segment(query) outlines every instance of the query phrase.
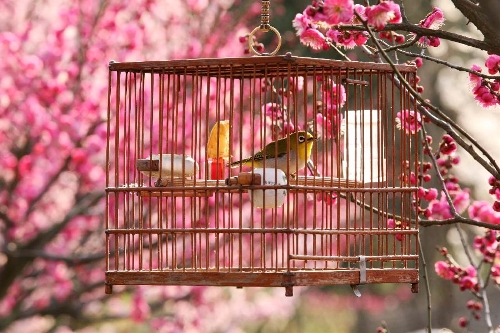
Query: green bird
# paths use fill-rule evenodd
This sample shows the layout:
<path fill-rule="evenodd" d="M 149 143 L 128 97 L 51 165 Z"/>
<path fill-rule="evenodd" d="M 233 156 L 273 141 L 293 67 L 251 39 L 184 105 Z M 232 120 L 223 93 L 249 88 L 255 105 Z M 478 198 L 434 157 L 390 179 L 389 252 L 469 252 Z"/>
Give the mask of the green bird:
<path fill-rule="evenodd" d="M 269 143 L 263 149 L 252 156 L 230 164 L 231 167 L 246 166 L 250 166 L 256 168 L 260 168 L 264 167 L 264 159 L 266 167 L 267 167 L 280 169 L 289 175 L 293 175 L 305 166 L 311 155 L 313 144 L 316 139 L 313 135 L 305 131 L 297 131 L 284 138 Z"/>

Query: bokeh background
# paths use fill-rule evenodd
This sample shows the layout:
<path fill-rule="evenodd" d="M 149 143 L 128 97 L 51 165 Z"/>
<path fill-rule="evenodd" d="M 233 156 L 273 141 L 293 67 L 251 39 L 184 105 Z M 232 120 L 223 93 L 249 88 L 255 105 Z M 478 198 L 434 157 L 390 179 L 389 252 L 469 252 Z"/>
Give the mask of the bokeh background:
<path fill-rule="evenodd" d="M 243 56 L 246 45 L 239 40 L 260 23 L 260 1 L 204 0 L 136 0 L 123 3 L 116 1 L 0 0 L 0 166 L 0 325 L 0 331 L 11 332 L 289 332 L 375 332 L 383 321 L 392 332 L 413 332 L 425 327 L 427 320 L 427 297 L 422 278 L 419 293 L 413 295 L 407 285 L 369 285 L 359 287 L 363 297 L 356 298 L 349 286 L 318 288 L 295 288 L 294 298 L 286 298 L 282 289 L 256 289 L 164 287 L 117 288 L 112 296 L 103 295 L 104 255 L 103 211 L 105 114 L 107 99 L 107 64 L 110 60 L 127 61 Z M 474 100 L 469 88 L 468 74 L 429 62 L 418 71 L 425 89 L 424 96 L 440 107 L 466 129 L 499 161 L 500 155 L 497 135 L 500 128 L 500 112 L 498 108 L 483 109 Z M 472 296 L 438 277 L 433 270 L 434 261 L 441 259 L 436 246 L 446 246 L 452 253 L 461 254 L 457 231 L 451 226 L 420 229 L 432 299 L 433 326 L 459 331 L 458 318 L 469 313 L 465 305 Z M 301 45 L 292 26 L 292 19 L 308 5 L 308 0 L 273 0 L 271 4 L 271 24 L 282 33 L 283 43 L 280 53 L 291 52 L 296 55 L 339 59 L 334 51 L 313 52 Z M 479 38 L 479 34 L 447 0 L 430 1 L 405 1 L 406 11 L 412 22 L 418 22 L 435 6 L 441 7 L 447 20 L 443 29 Z M 441 47 L 429 50 L 431 55 L 467 68 L 476 63 L 482 65 L 486 57 L 485 52 L 442 41 Z M 488 200 L 488 176 L 475 162 L 459 152 L 463 160 L 457 172 L 462 184 L 472 189 L 471 197 Z M 500 300 L 497 290 L 491 290 L 492 322 L 500 324 Z M 482 321 L 473 321 L 472 329 L 478 332 L 486 331 Z M 352 59 L 366 59 L 358 50 L 347 50 Z M 259 36 L 266 47 L 274 43 L 270 35 Z M 477 230 L 465 227 L 470 244 Z"/>

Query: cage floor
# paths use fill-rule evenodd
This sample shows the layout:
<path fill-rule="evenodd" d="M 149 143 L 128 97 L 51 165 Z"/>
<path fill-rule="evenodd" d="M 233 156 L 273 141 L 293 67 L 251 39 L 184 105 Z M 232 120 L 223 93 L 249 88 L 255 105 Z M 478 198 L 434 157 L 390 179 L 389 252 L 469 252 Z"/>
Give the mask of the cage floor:
<path fill-rule="evenodd" d="M 419 277 L 418 269 L 413 268 L 381 269 L 366 269 L 363 282 L 361 270 L 357 269 L 314 270 L 310 269 L 270 270 L 264 271 L 231 269 L 226 271 L 220 270 L 203 270 L 185 269 L 181 271 L 164 270 L 132 271 L 106 271 L 106 285 L 166 285 L 217 286 L 256 287 L 310 286 L 321 286 L 341 284 L 381 283 L 418 283 Z"/>

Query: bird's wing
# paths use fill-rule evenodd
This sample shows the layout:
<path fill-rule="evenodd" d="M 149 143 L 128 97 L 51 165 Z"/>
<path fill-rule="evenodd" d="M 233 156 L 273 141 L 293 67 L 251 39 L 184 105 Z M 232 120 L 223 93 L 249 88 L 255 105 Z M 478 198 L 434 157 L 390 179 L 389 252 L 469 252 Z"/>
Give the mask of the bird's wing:
<path fill-rule="evenodd" d="M 257 160 L 255 161 L 263 160 L 265 157 L 263 151 L 261 151 L 257 152 L 252 158 L 249 158 L 249 160 Z"/>

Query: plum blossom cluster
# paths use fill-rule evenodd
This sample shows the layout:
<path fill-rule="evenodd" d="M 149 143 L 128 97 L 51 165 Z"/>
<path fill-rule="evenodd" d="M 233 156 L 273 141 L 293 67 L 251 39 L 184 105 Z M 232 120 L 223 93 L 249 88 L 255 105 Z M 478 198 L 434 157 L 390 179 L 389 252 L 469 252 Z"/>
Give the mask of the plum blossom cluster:
<path fill-rule="evenodd" d="M 495 177 L 491 176 L 488 181 L 488 182 L 491 187 L 489 191 L 489 193 L 495 197 L 495 200 L 493 204 L 493 210 L 497 212 L 500 212 L 500 180 L 496 179 Z"/>
<path fill-rule="evenodd" d="M 472 92 L 480 105 L 484 107 L 488 107 L 498 105 L 500 105 L 500 78 L 487 78 L 479 76 L 470 72 L 469 77 Z M 495 75 L 499 73 L 500 69 L 500 55 L 492 54 L 486 60 L 485 65 L 490 75 Z M 470 68 L 477 73 L 482 73 L 482 68 L 478 65 L 475 64 Z"/>
<path fill-rule="evenodd" d="M 395 120 L 397 128 L 404 131 L 408 134 L 414 134 L 421 130 L 422 126 L 421 122 L 422 122 L 423 118 L 418 111 L 417 111 L 407 109 L 402 111 L 398 112 Z"/>
<path fill-rule="evenodd" d="M 478 268 L 472 265 L 465 267 L 458 265 L 453 259 L 446 248 L 441 248 L 440 253 L 447 259 L 445 260 L 436 262 L 434 267 L 437 274 L 444 279 L 449 280 L 458 285 L 461 291 L 468 290 L 476 294 L 481 288 L 478 276 Z M 492 230 L 486 230 L 483 236 L 475 236 L 473 246 L 482 258 L 482 262 L 489 265 L 489 279 L 485 279 L 491 281 L 496 285 L 500 285 L 500 248 L 499 235 L 498 231 Z M 472 218 L 479 219 L 483 216 L 490 215 L 488 219 L 493 223 L 500 224 L 500 216 L 492 217 L 491 214 L 496 215 L 488 205 L 476 205 L 472 208 L 469 208 L 469 213 Z M 471 313 L 471 317 L 477 320 L 481 319 L 481 313 L 484 305 L 480 302 L 471 300 L 466 303 L 467 308 Z M 470 323 L 468 318 L 461 317 L 458 324 L 462 327 L 467 327 Z M 485 210 L 490 210 L 489 212 L 485 212 Z"/>
<path fill-rule="evenodd" d="M 19 331 L 9 325 L 21 327 L 23 331 L 30 331 L 28 322 L 39 323 L 42 319 L 52 323 L 47 329 L 35 327 L 31 330 L 70 332 L 77 320 L 80 328 L 86 331 L 94 331 L 93 327 L 84 327 L 106 317 L 129 319 L 139 322 L 144 330 L 150 324 L 154 331 L 185 332 L 205 332 L 228 331 L 245 321 L 254 321 L 270 317 L 292 315 L 295 302 L 286 301 L 276 307 L 276 302 L 285 299 L 266 292 L 252 291 L 266 306 L 259 306 L 249 297 L 239 295 L 232 298 L 222 289 L 189 287 L 141 288 L 131 297 L 124 296 L 117 287 L 116 294 L 105 297 L 102 287 L 104 260 L 102 232 L 104 207 L 103 192 L 106 175 L 106 115 L 108 70 L 104 65 L 112 59 L 119 61 L 134 61 L 155 58 L 179 59 L 183 58 L 239 55 L 242 49 L 237 40 L 228 37 L 226 29 L 215 29 L 222 23 L 238 31 L 246 29 L 248 21 L 227 10 L 233 1 L 204 1 L 190 0 L 172 10 L 162 11 L 162 16 L 155 13 L 165 4 L 155 0 L 121 2 L 112 0 L 101 6 L 93 1 L 84 5 L 78 1 L 46 2 L 47 7 L 53 10 L 37 12 L 36 18 L 29 14 L 31 2 L 22 0 L 14 6 L 1 6 L 0 55 L 6 60 L 0 64 L 0 189 L 0 308 L 0 331 Z M 171 311 L 165 316 L 158 317 L 151 309 L 162 308 L 166 303 Z M 247 311 L 235 314 L 227 309 Z M 201 36 L 203 45 L 193 36 Z M 187 300 L 193 293 L 198 297 Z M 225 312 L 226 317 L 214 316 Z"/>
<path fill-rule="evenodd" d="M 498 265 L 495 269 L 495 274 L 498 275 L 498 268 L 500 268 L 500 262 L 497 260 L 500 259 L 500 244 L 498 239 L 500 235 L 497 231 L 493 230 L 487 230 L 483 236 L 476 236 L 474 240 L 474 248 L 479 251 L 482 256 L 484 262 Z M 497 283 L 500 282 L 499 277 L 495 276 Z"/>
<path fill-rule="evenodd" d="M 345 25 L 360 24 L 359 18 L 365 21 L 371 26 L 377 30 L 381 30 L 389 23 L 400 23 L 402 19 L 399 5 L 390 0 L 380 1 L 377 5 L 367 6 L 356 4 L 351 0 L 313 0 L 311 5 L 307 6 L 303 13 L 297 14 L 293 22 L 297 35 L 303 44 L 310 47 L 315 50 L 327 49 L 332 45 L 342 46 L 348 48 L 364 45 L 368 39 L 367 33 L 362 31 L 343 29 L 338 29 L 338 25 Z"/>
<path fill-rule="evenodd" d="M 480 320 L 481 318 L 481 312 L 483 309 L 483 305 L 480 301 L 469 300 L 466 304 L 467 309 L 471 312 L 471 317 L 475 319 L 476 320 Z M 463 328 L 468 327 L 470 323 L 469 319 L 465 317 L 460 317 L 458 321 L 459 326 Z"/>
<path fill-rule="evenodd" d="M 344 85 L 337 83 L 330 77 L 317 77 L 316 80 L 322 83 L 320 88 L 322 91 L 323 100 L 316 101 L 316 114 L 314 116 L 313 122 L 309 122 L 308 126 L 314 128 L 314 121 L 316 125 L 316 137 L 324 137 L 328 139 L 337 138 L 340 133 L 340 128 L 343 118 L 342 112 L 340 112 L 346 101 L 346 93 Z"/>
<path fill-rule="evenodd" d="M 406 230 L 410 228 L 410 225 L 406 222 L 399 221 L 394 219 L 388 219 L 387 222 L 387 226 L 388 230 Z M 394 235 L 395 239 L 399 241 L 403 241 L 405 239 L 405 235 L 402 233 L 395 233 Z"/>
<path fill-rule="evenodd" d="M 264 115 L 265 115 L 269 125 L 272 126 L 274 140 L 285 136 L 291 133 L 301 129 L 301 126 L 295 126 L 291 120 L 288 114 L 287 108 L 279 103 L 269 102 L 262 106 L 262 110 Z"/>
<path fill-rule="evenodd" d="M 480 288 L 478 280 L 476 268 L 472 265 L 466 266 L 468 267 L 463 267 L 453 262 L 453 260 L 447 259 L 449 260 L 440 261 L 436 262 L 434 267 L 437 274 L 442 278 L 449 280 L 458 285 L 461 291 L 468 290 L 474 292 L 478 292 Z M 448 256 L 447 249 L 442 247 L 441 252 L 446 256 Z"/>
<path fill-rule="evenodd" d="M 439 144 L 438 151 L 434 154 L 439 170 L 439 172 L 444 181 L 444 186 L 450 198 L 457 213 L 461 213 L 465 211 L 470 204 L 470 194 L 468 189 L 462 189 L 459 184 L 459 180 L 452 172 L 453 167 L 460 163 L 459 157 L 455 155 L 457 148 L 457 144 L 449 134 L 444 134 Z M 441 219 L 449 219 L 454 217 L 447 197 L 444 191 L 440 191 L 442 196 L 438 197 L 438 190 L 434 188 L 425 189 L 420 187 L 417 194 L 419 201 L 418 212 L 427 218 L 436 220 Z M 430 180 L 430 176 L 429 172 L 431 168 L 430 163 L 423 163 L 421 170 L 425 179 Z M 432 154 L 430 146 L 432 142 L 431 137 L 426 137 L 426 149 L 423 151 L 428 155 Z M 428 203 L 427 207 L 423 208 L 424 201 Z"/>
<path fill-rule="evenodd" d="M 489 276 L 491 281 L 497 285 L 500 285 L 500 233 L 495 230 L 486 230 L 484 234 L 476 236 L 474 239 L 473 247 L 478 251 L 482 258 L 483 262 L 490 265 Z M 488 205 L 484 205 L 482 208 L 487 211 L 480 212 L 484 215 L 489 216 L 483 220 L 489 220 L 493 223 L 500 224 L 500 215 L 496 212 L 492 212 Z M 481 218 L 472 214 L 477 213 L 481 210 L 476 208 L 475 207 L 476 212 L 469 212 L 475 218 Z"/>

